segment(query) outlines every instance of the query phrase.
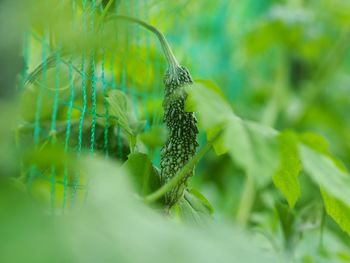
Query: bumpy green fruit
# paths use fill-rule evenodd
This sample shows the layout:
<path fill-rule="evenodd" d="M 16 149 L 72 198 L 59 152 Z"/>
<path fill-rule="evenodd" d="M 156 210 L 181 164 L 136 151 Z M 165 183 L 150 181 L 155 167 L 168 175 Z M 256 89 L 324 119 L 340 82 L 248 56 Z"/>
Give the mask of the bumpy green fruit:
<path fill-rule="evenodd" d="M 198 132 L 196 119 L 193 112 L 185 112 L 185 102 L 187 95 L 183 88 L 186 85 L 193 83 L 192 79 L 187 69 L 181 66 L 178 66 L 174 69 L 167 71 L 164 81 L 165 85 L 165 93 L 163 106 L 165 111 L 164 120 L 168 130 L 168 137 L 166 142 L 161 151 L 161 179 L 163 184 L 167 183 L 170 179 L 174 177 L 179 170 L 194 156 L 198 144 L 196 139 Z M 195 173 L 193 168 L 178 184 L 165 194 L 165 203 L 167 207 L 173 206 L 182 196 L 186 187 L 187 179 Z"/>
<path fill-rule="evenodd" d="M 187 69 L 179 65 L 164 35 L 155 27 L 147 23 L 136 18 L 118 15 L 110 18 L 119 19 L 135 23 L 149 30 L 155 34 L 159 40 L 168 64 L 168 69 L 164 79 L 165 87 L 165 93 L 163 106 L 165 111 L 164 120 L 168 130 L 168 137 L 166 142 L 162 149 L 161 156 L 161 172 L 160 176 L 163 186 L 172 178 L 181 170 L 195 154 L 198 144 L 196 140 L 198 132 L 196 119 L 193 112 L 185 112 L 185 102 L 187 95 L 183 88 L 186 85 L 193 83 L 192 79 Z M 186 187 L 187 179 L 195 173 L 193 168 L 182 179 L 178 184 L 165 194 L 165 204 L 168 209 L 175 204 L 183 195 Z"/>

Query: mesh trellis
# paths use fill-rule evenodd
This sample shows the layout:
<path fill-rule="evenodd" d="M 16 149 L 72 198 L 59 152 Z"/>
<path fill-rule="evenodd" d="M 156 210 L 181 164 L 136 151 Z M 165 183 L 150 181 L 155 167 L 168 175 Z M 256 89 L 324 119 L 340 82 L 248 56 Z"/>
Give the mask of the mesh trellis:
<path fill-rule="evenodd" d="M 79 160 L 83 152 L 98 153 L 110 158 L 125 160 L 128 153 L 128 147 L 125 142 L 125 136 L 120 125 L 114 123 L 110 111 L 110 107 L 106 98 L 110 90 L 119 90 L 125 93 L 131 101 L 132 111 L 136 118 L 145 120 L 144 132 L 150 130 L 152 126 L 159 125 L 161 121 L 160 115 L 149 109 L 149 102 L 162 100 L 162 78 L 153 80 L 151 89 L 133 78 L 134 73 L 130 71 L 129 58 L 119 57 L 118 48 L 84 49 L 71 55 L 66 55 L 59 43 L 51 44 L 52 31 L 48 28 L 39 34 L 34 29 L 28 29 L 24 37 L 23 54 L 26 68 L 22 74 L 24 82 L 20 91 L 25 110 L 21 127 L 21 147 L 33 146 L 37 152 L 52 149 L 57 152 L 59 148 L 67 155 Z M 61 163 L 51 162 L 49 169 L 38 160 L 22 166 L 22 174 L 30 191 L 42 193 L 49 200 L 53 212 L 59 210 L 63 212 L 68 208 L 74 205 L 77 199 L 86 200 L 90 182 L 79 171 L 72 169 L 69 157 Z M 136 56 L 130 59 L 137 62 L 137 54 L 143 52 L 143 63 L 153 69 L 153 75 L 162 76 L 159 55 L 152 55 L 150 50 L 151 44 L 149 33 L 132 26 L 127 35 L 126 46 L 121 48 L 128 50 L 125 54 L 129 54 L 129 49 L 134 49 Z M 104 1 L 72 0 L 70 4 L 73 16 L 81 16 L 83 23 L 82 27 L 88 31 L 92 31 L 98 22 L 96 14 L 101 15 L 104 11 Z M 131 16 L 147 18 L 147 8 L 138 8 L 141 2 L 136 0 L 125 1 L 126 14 Z M 114 12 L 119 12 L 120 1 L 114 1 Z M 159 161 L 159 156 L 155 153 L 154 162 Z M 146 5 L 148 1 L 142 1 L 142 6 Z M 29 79 L 35 72 L 35 79 Z M 29 102 L 32 113 L 27 107 Z M 118 34 L 109 37 L 118 38 Z M 101 31 L 105 30 L 102 25 Z"/>

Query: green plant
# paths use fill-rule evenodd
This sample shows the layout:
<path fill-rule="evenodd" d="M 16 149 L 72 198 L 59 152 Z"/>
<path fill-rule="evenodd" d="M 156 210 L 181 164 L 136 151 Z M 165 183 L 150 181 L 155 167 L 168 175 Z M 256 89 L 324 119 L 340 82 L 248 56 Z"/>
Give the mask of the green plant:
<path fill-rule="evenodd" d="M 79 244 L 92 232 L 97 239 L 89 239 L 91 248 L 101 243 L 100 259 L 139 262 L 148 253 L 147 261 L 178 261 L 183 257 L 190 262 L 212 262 L 216 255 L 227 251 L 221 247 L 226 241 L 235 251 L 221 261 L 229 261 L 238 257 L 239 243 L 248 244 L 242 260 L 249 262 L 248 256 L 254 248 L 252 239 L 232 240 L 233 233 L 227 230 L 228 239 L 216 225 L 223 219 L 230 224 L 228 228 L 237 226 L 262 242 L 258 243 L 272 259 L 278 253 L 281 262 L 349 262 L 349 152 L 349 99 L 347 95 L 349 63 L 345 62 L 348 52 L 348 15 L 341 11 L 349 5 L 343 1 L 241 1 L 112 1 L 81 0 L 61 3 L 54 22 L 43 19 L 42 30 L 34 23 L 29 34 L 28 67 L 20 84 L 22 113 L 16 131 L 20 161 L 8 154 L 13 148 L 9 139 L 0 152 L 1 170 L 15 175 L 10 181 L 20 193 L 24 189 L 41 201 L 48 201 L 38 214 L 48 207 L 50 216 L 61 214 L 64 221 L 57 229 L 69 226 L 80 229 L 72 241 Z M 160 29 L 165 32 L 181 63 L 186 64 L 194 75 L 212 79 L 216 81 L 192 79 L 188 71 L 179 64 Z M 148 33 L 132 25 L 136 23 L 153 32 L 158 38 L 164 52 L 159 52 Z M 91 213 L 77 216 L 77 224 L 66 214 L 81 213 L 76 205 L 93 206 Z M 68 252 L 59 240 L 66 240 L 71 233 L 70 229 L 57 237 L 64 257 Z M 177 240 L 183 225 L 175 230 L 173 220 L 191 224 Z M 116 179 L 129 180 L 133 187 L 129 188 L 121 182 L 105 179 L 105 173 Z M 212 241 L 209 249 L 198 251 L 207 239 Z M 200 61 L 204 53 L 210 63 L 190 63 Z M 30 213 L 26 212 L 17 217 L 30 219 Z M 140 252 L 140 256 L 128 252 L 131 248 Z M 203 223 L 200 232 L 203 238 L 194 233 Z M 102 154 L 108 161 L 94 157 Z M 102 196 L 93 194 L 98 187 Z M 177 21 L 186 20 L 186 27 Z M 21 241 L 14 238 L 10 245 Z M 173 250 L 177 257 L 168 256 Z M 128 2 L 132 9 L 124 8 Z M 83 162 L 89 154 L 88 164 Z M 188 180 L 195 170 L 196 176 Z M 164 205 L 167 216 L 163 218 Z M 94 257 L 86 252 L 86 258 Z"/>
<path fill-rule="evenodd" d="M 183 87 L 193 83 L 191 76 L 187 69 L 179 65 L 173 57 L 164 79 L 165 87 L 165 95 L 163 104 L 165 109 L 164 120 L 168 129 L 169 136 L 161 152 L 161 177 L 163 184 L 166 184 L 170 179 L 174 177 L 179 170 L 194 156 L 198 144 L 196 138 L 198 131 L 195 117 L 193 112 L 185 112 L 185 102 L 187 95 Z M 186 185 L 187 179 L 194 174 L 194 168 L 192 168 L 173 189 L 165 194 L 165 203 L 168 208 L 171 208 L 183 195 Z"/>
<path fill-rule="evenodd" d="M 160 177 L 163 185 L 168 183 L 189 161 L 195 154 L 198 144 L 196 137 L 198 133 L 197 122 L 193 112 L 185 112 L 185 102 L 187 95 L 184 87 L 193 83 L 190 73 L 187 69 L 178 63 L 164 35 L 156 28 L 138 19 L 131 17 L 118 15 L 116 16 L 110 16 L 109 19 L 119 20 L 123 20 L 138 24 L 154 33 L 158 38 L 167 60 L 168 67 L 164 79 L 165 88 L 163 105 L 164 109 L 164 121 L 168 130 L 168 137 L 165 144 L 162 149 L 161 154 L 161 166 Z M 192 167 L 172 189 L 165 194 L 165 204 L 167 211 L 182 198 L 185 190 L 188 178 L 194 174 L 194 167 Z M 111 108 L 116 109 L 117 104 Z M 120 110 L 119 117 L 122 113 Z"/>

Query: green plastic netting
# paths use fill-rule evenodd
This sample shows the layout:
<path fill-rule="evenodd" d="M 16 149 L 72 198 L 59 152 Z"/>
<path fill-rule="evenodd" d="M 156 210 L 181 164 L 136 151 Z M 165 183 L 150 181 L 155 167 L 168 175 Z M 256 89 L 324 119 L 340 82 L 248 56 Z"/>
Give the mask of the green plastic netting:
<path fill-rule="evenodd" d="M 126 36 L 121 45 L 110 47 L 106 45 L 77 50 L 68 54 L 62 49 L 59 41 L 53 41 L 55 33 L 49 28 L 40 31 L 33 28 L 28 29 L 24 36 L 23 55 L 26 67 L 22 74 L 23 79 L 20 91 L 22 107 L 20 137 L 21 148 L 34 148 L 39 154 L 38 160 L 22 161 L 22 173 L 29 190 L 48 199 L 53 211 L 59 209 L 63 211 L 74 205 L 77 200 L 84 201 L 88 193 L 89 182 L 80 172 L 72 169 L 70 159 L 43 160 L 43 154 L 48 151 L 56 153 L 61 151 L 77 160 L 83 152 L 98 153 L 110 158 L 125 160 L 129 152 L 126 135 L 122 128 L 113 118 L 107 98 L 110 90 L 118 90 L 124 93 L 130 101 L 130 114 L 142 124 L 142 132 L 145 138 L 154 127 L 161 126 L 162 78 L 157 76 L 162 76 L 164 67 L 160 51 L 149 33 L 135 26 L 129 26 L 126 34 L 122 35 L 117 29 L 112 36 L 108 30 L 108 38 L 117 39 Z M 103 13 L 108 1 L 73 1 L 70 5 L 72 16 L 81 18 L 83 29 L 92 33 Z M 148 1 L 133 1 L 114 1 L 111 12 L 137 17 L 147 17 L 147 8 L 137 8 L 141 4 L 146 7 Z M 152 152 L 153 162 L 159 162 L 159 145 L 155 145 Z M 104 28 L 103 23 L 101 29 L 102 35 Z M 130 61 L 127 56 L 134 56 Z"/>

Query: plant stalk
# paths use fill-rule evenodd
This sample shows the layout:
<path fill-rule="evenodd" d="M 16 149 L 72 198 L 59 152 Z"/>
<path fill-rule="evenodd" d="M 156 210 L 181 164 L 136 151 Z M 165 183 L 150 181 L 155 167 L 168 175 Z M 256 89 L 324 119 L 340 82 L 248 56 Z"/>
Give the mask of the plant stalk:
<path fill-rule="evenodd" d="M 181 179 L 187 175 L 187 174 L 199 161 L 211 148 L 217 139 L 221 136 L 222 132 L 218 132 L 214 137 L 214 138 L 207 142 L 207 143 L 189 162 L 172 178 L 169 182 L 165 184 L 156 191 L 144 198 L 145 203 L 151 203 L 157 200 L 170 190 L 181 181 Z"/>
<path fill-rule="evenodd" d="M 255 188 L 254 181 L 253 177 L 249 174 L 246 175 L 245 185 L 243 191 L 242 197 L 240 202 L 237 214 L 237 220 L 240 225 L 245 226 L 247 223 L 254 203 L 255 195 Z"/>

